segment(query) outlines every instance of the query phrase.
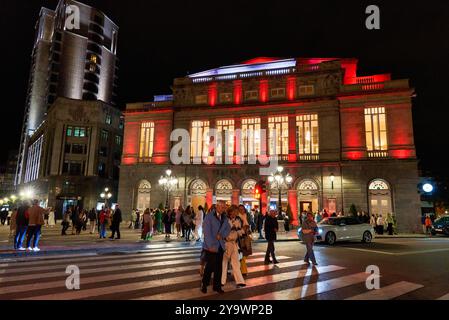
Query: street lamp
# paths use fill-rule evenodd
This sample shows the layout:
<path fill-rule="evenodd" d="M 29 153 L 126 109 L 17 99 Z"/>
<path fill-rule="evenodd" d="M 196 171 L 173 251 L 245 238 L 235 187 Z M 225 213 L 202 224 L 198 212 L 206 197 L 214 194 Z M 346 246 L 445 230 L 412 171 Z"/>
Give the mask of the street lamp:
<path fill-rule="evenodd" d="M 109 188 L 105 188 L 104 190 L 105 191 L 100 194 L 100 196 L 103 200 L 104 198 L 105 204 L 105 209 L 107 206 L 107 200 L 111 198 L 113 193 L 109 192 Z"/>
<path fill-rule="evenodd" d="M 174 176 L 171 175 L 172 171 L 168 168 L 165 173 L 167 174 L 159 179 L 159 184 L 166 192 L 166 206 L 164 207 L 168 208 L 169 204 L 169 194 L 171 190 L 173 190 L 178 183 L 178 179 Z"/>
<path fill-rule="evenodd" d="M 292 184 L 293 179 L 292 177 L 289 173 L 283 174 L 283 167 L 279 166 L 276 171 L 276 172 L 272 173 L 268 178 L 270 185 L 274 184 L 274 188 L 278 190 L 278 211 L 281 216 L 282 212 L 282 206 L 281 202 L 282 200 L 281 196 L 282 192 L 282 186 L 284 182 L 288 185 Z"/>
<path fill-rule="evenodd" d="M 331 184 L 331 188 L 334 189 L 334 183 L 335 177 L 333 173 L 332 172 L 330 176 Z"/>

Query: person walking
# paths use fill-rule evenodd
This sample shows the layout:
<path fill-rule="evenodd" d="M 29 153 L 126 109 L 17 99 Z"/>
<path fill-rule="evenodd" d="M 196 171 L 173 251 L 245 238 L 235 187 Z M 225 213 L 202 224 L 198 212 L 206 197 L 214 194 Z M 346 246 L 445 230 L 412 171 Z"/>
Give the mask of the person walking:
<path fill-rule="evenodd" d="M 257 222 L 257 227 L 259 235 L 259 239 L 264 239 L 262 232 L 264 223 L 265 217 L 262 213 L 262 211 L 258 211 L 256 216 Z"/>
<path fill-rule="evenodd" d="M 32 201 L 32 205 L 28 212 L 29 221 L 28 225 L 27 246 L 27 251 L 34 251 L 36 252 L 41 250 L 38 246 L 39 240 L 40 238 L 42 225 L 44 225 L 44 217 L 46 210 L 39 206 L 39 201 L 35 199 Z"/>
<path fill-rule="evenodd" d="M 76 230 L 77 222 L 79 215 L 79 209 L 80 208 L 76 207 L 72 209 L 72 214 L 71 218 L 72 226 L 72 235 L 74 235 Z"/>
<path fill-rule="evenodd" d="M 200 204 L 198 207 L 198 211 L 195 216 L 194 222 L 195 228 L 194 233 L 194 237 L 196 241 L 200 241 L 202 237 L 202 227 L 204 216 L 204 209 Z"/>
<path fill-rule="evenodd" d="M 186 242 L 190 241 L 190 237 L 192 225 L 192 215 L 191 208 L 192 207 L 188 206 L 187 207 L 182 215 L 183 222 L 184 224 L 185 236 L 185 240 Z"/>
<path fill-rule="evenodd" d="M 83 227 L 84 214 L 83 210 L 80 210 L 75 221 L 75 229 L 76 235 L 80 235 L 81 231 Z"/>
<path fill-rule="evenodd" d="M 90 234 L 93 234 L 95 230 L 96 222 L 97 218 L 97 214 L 95 208 L 93 208 L 89 211 L 88 216 L 90 228 Z"/>
<path fill-rule="evenodd" d="M 16 230 L 17 226 L 16 224 L 17 214 L 17 208 L 14 208 L 12 211 L 12 212 L 9 223 L 10 230 L 9 237 L 15 237 Z"/>
<path fill-rule="evenodd" d="M 175 223 L 177 235 L 177 238 L 180 238 L 181 236 L 181 232 L 182 228 L 181 221 L 183 211 L 182 206 L 179 206 L 177 210 L 176 209 Z"/>
<path fill-rule="evenodd" d="M 431 235 L 432 221 L 430 217 L 430 215 L 426 215 L 425 222 L 426 234 L 427 234 Z"/>
<path fill-rule="evenodd" d="M 372 213 L 370 220 L 369 224 L 370 222 L 370 224 L 373 228 L 376 233 L 378 233 L 377 226 L 377 220 L 375 215 L 373 214 Z"/>
<path fill-rule="evenodd" d="M 108 214 L 107 209 L 103 208 L 100 213 L 99 216 L 100 236 L 99 234 L 100 239 L 105 238 L 106 238 L 106 231 L 108 222 Z"/>
<path fill-rule="evenodd" d="M 264 264 L 268 264 L 272 263 L 276 264 L 279 263 L 275 256 L 275 250 L 274 241 L 276 241 L 277 237 L 278 226 L 278 222 L 276 218 L 276 211 L 272 209 L 265 219 L 264 227 L 265 231 L 265 237 L 268 242 L 265 257 Z M 270 255 L 272 259 L 270 262 Z"/>
<path fill-rule="evenodd" d="M 314 220 L 313 214 L 309 212 L 306 217 L 302 225 L 302 239 L 306 246 L 306 254 L 303 261 L 310 265 L 310 260 L 312 261 L 313 265 L 317 265 L 317 264 L 313 249 L 313 245 L 315 240 L 315 235 L 317 231 L 317 224 Z"/>
<path fill-rule="evenodd" d="M 387 229 L 388 235 L 393 235 L 393 229 L 394 221 L 393 217 L 391 213 L 387 213 L 386 221 L 387 225 Z"/>
<path fill-rule="evenodd" d="M 52 228 L 56 225 L 55 216 L 55 212 L 53 208 L 51 208 L 49 209 L 48 220 L 48 226 Z"/>
<path fill-rule="evenodd" d="M 130 229 L 134 228 L 134 227 L 136 223 L 137 217 L 136 211 L 137 210 L 133 209 L 131 215 L 131 219 L 130 224 L 128 228 Z"/>
<path fill-rule="evenodd" d="M 158 209 L 155 210 L 155 227 L 157 234 L 159 234 L 163 232 L 162 223 L 162 210 L 158 208 Z"/>
<path fill-rule="evenodd" d="M 143 214 L 143 228 L 141 236 L 142 241 L 143 240 L 148 241 L 152 239 L 153 231 L 153 222 L 149 208 L 146 208 Z"/>
<path fill-rule="evenodd" d="M 242 253 L 242 258 L 240 262 L 240 268 L 242 275 L 247 275 L 248 271 L 247 270 L 247 266 L 246 261 L 248 256 L 252 254 L 251 241 L 252 240 L 251 236 L 251 232 L 250 225 L 248 221 L 248 216 L 246 208 L 242 205 L 239 205 L 238 210 L 238 216 L 242 222 L 242 232 L 239 236 L 239 241 L 240 249 Z"/>
<path fill-rule="evenodd" d="M 28 211 L 29 207 L 28 203 L 25 201 L 21 203 L 21 204 L 18 208 L 17 212 L 16 223 L 16 234 L 14 240 L 14 249 L 16 249 L 22 251 L 27 250 L 22 246 L 28 227 Z"/>
<path fill-rule="evenodd" d="M 383 235 L 384 229 L 384 220 L 382 216 L 382 214 L 380 214 L 377 219 L 376 224 L 377 222 L 378 233 L 379 235 Z"/>
<path fill-rule="evenodd" d="M 315 217 L 315 220 L 317 224 L 322 221 L 323 217 L 324 216 L 320 213 L 322 212 L 318 212 Z"/>
<path fill-rule="evenodd" d="M 223 289 L 221 288 L 223 253 L 226 247 L 224 240 L 229 234 L 231 230 L 230 226 L 225 215 L 226 209 L 226 205 L 224 201 L 218 201 L 215 212 L 208 213 L 205 218 L 203 224 L 204 236 L 203 248 L 205 252 L 205 259 L 206 261 L 205 268 L 201 283 L 201 292 L 207 293 L 207 287 L 209 286 L 212 274 L 214 274 L 213 285 L 213 290 L 219 293 L 224 293 Z"/>
<path fill-rule="evenodd" d="M 171 229 L 172 222 L 171 219 L 171 211 L 167 209 L 164 213 L 162 219 L 163 225 L 164 223 L 165 234 L 165 238 L 166 240 L 170 239 Z"/>
<path fill-rule="evenodd" d="M 66 231 L 67 231 L 70 225 L 70 224 L 72 213 L 70 208 L 68 208 L 64 214 L 63 216 L 62 223 L 62 230 L 61 234 L 62 236 L 67 235 Z"/>
<path fill-rule="evenodd" d="M 110 239 L 114 239 L 115 234 L 117 234 L 116 240 L 121 238 L 120 229 L 120 224 L 122 221 L 122 215 L 121 210 L 118 204 L 116 204 L 114 213 L 112 216 L 111 228 L 112 232 Z"/>
<path fill-rule="evenodd" d="M 241 272 L 241 268 L 239 258 L 239 252 L 238 241 L 240 237 L 244 234 L 243 227 L 243 222 L 239 215 L 239 209 L 236 205 L 232 205 L 227 211 L 227 222 L 229 225 L 231 230 L 227 237 L 224 238 L 225 242 L 225 250 L 223 255 L 222 268 L 222 272 L 221 285 L 223 286 L 226 284 L 227 278 L 228 263 L 231 262 L 232 271 L 237 288 L 244 287 L 246 286 L 243 276 Z"/>
<path fill-rule="evenodd" d="M 140 212 L 137 208 L 136 210 L 136 222 L 134 227 L 135 229 L 139 229 L 140 228 L 141 220 L 141 219 L 143 220 L 141 216 Z"/>

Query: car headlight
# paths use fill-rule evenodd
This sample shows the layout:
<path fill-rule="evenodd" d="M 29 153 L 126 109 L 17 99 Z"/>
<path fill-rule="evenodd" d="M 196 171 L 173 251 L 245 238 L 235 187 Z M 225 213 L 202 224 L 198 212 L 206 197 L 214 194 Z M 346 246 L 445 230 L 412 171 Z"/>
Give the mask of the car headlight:
<path fill-rule="evenodd" d="M 302 230 L 301 226 L 299 229 L 298 227 L 297 233 L 300 234 Z"/>
<path fill-rule="evenodd" d="M 322 228 L 318 228 L 318 234 L 322 234 L 323 233 L 323 229 Z"/>

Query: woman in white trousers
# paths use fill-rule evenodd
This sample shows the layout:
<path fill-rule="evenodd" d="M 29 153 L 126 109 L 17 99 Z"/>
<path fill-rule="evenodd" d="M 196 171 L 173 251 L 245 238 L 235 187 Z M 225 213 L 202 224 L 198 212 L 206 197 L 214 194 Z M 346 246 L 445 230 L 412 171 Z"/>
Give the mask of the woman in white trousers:
<path fill-rule="evenodd" d="M 51 208 L 49 212 L 48 221 L 48 226 L 53 227 L 54 227 L 56 223 L 55 222 L 55 214 L 53 209 Z"/>
<path fill-rule="evenodd" d="M 231 226 L 231 232 L 225 240 L 225 251 L 223 256 L 222 273 L 222 277 L 221 282 L 223 286 L 226 284 L 227 278 L 228 262 L 230 261 L 232 269 L 233 276 L 238 288 L 246 286 L 245 281 L 241 273 L 239 255 L 238 239 L 243 233 L 243 223 L 241 219 L 237 217 L 238 213 L 238 206 L 232 205 L 228 210 L 228 222 Z"/>
<path fill-rule="evenodd" d="M 202 206 L 200 206 L 202 205 L 198 206 L 198 210 L 195 216 L 194 221 L 195 228 L 194 232 L 194 236 L 196 241 L 200 241 L 202 237 L 202 227 L 204 214 L 204 210 Z"/>

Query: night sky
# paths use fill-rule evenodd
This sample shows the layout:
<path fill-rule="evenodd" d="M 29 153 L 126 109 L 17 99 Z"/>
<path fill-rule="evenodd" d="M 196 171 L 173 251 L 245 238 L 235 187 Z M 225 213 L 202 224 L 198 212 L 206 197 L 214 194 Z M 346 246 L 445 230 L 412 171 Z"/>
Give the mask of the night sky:
<path fill-rule="evenodd" d="M 169 93 L 173 78 L 215 67 L 235 63 L 258 56 L 287 57 L 353 57 L 359 59 L 358 75 L 392 72 L 393 79 L 409 78 L 416 92 L 413 109 L 416 146 L 422 167 L 437 176 L 449 176 L 446 154 L 449 147 L 448 120 L 449 96 L 449 1 L 299 1 L 270 1 L 269 5 L 261 1 L 157 1 L 153 0 L 101 1 L 87 1 L 82 2 L 92 5 L 105 12 L 120 28 L 119 33 L 118 54 L 120 59 L 119 88 L 120 106 L 123 110 L 126 102 L 149 101 L 156 94 Z M 2 43 L 0 54 L 2 65 L 2 84 L 0 88 L 3 120 L 0 126 L 1 147 L 0 162 L 5 161 L 8 150 L 18 148 L 23 117 L 35 23 L 42 5 L 54 10 L 58 1 L 22 0 L 0 0 Z M 366 30 L 365 25 L 365 9 L 370 3 L 380 6 L 381 30 Z"/>

